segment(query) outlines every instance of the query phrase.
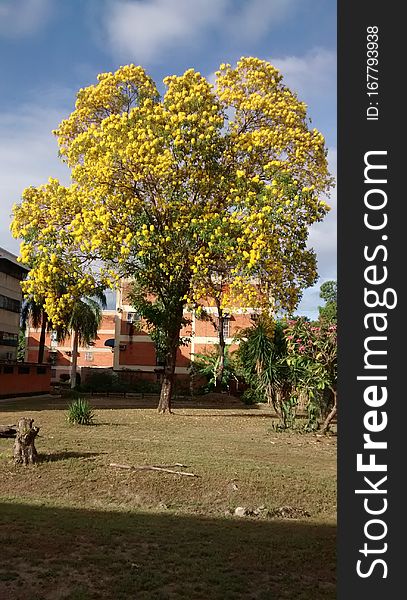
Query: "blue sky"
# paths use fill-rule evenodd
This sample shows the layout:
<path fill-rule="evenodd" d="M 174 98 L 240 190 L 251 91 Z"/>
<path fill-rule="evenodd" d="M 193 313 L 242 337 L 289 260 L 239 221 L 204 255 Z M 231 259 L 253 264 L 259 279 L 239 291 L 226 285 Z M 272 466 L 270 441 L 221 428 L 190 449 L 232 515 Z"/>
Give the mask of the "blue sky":
<path fill-rule="evenodd" d="M 57 157 L 57 144 L 50 131 L 73 110 L 77 89 L 95 82 L 98 72 L 112 71 L 127 63 L 141 64 L 158 84 L 165 75 L 182 72 L 192 67 L 209 76 L 224 62 L 234 63 L 242 56 L 252 55 L 269 60 L 282 71 L 285 81 L 308 105 L 313 127 L 317 127 L 326 136 L 331 174 L 336 175 L 336 0 L 85 0 L 0 0 L 0 208 L 0 246 L 18 254 L 19 243 L 9 233 L 11 205 L 19 201 L 23 188 L 45 182 L 49 176 L 58 177 L 65 183 L 69 182 L 69 172 Z M 332 191 L 328 201 L 332 209 L 325 221 L 310 228 L 310 245 L 317 251 L 320 279 L 316 286 L 306 291 L 298 312 L 314 318 L 317 314 L 319 284 L 336 276 L 336 190 Z"/>

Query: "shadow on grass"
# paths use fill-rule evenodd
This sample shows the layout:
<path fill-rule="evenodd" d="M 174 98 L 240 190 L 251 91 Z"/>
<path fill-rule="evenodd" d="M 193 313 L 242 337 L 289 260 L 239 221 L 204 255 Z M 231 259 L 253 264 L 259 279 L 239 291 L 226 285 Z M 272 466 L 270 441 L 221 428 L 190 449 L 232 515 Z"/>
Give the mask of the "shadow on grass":
<path fill-rule="evenodd" d="M 79 452 L 65 451 L 49 454 L 38 454 L 38 462 L 40 463 L 55 462 L 70 459 L 90 459 L 95 458 L 103 454 L 107 454 L 107 452 L 96 452 L 98 453 L 90 452 Z"/>
<path fill-rule="evenodd" d="M 67 397 L 33 398 L 18 398 L 3 400 L 0 401 L 0 412 L 28 411 L 55 410 L 68 410 L 68 404 L 73 400 Z M 131 408 L 138 409 L 157 409 L 159 399 L 158 395 L 143 398 L 139 397 L 106 396 L 88 395 L 83 395 L 95 409 L 127 409 Z M 206 401 L 203 399 L 177 399 L 172 401 L 172 409 L 203 409 L 222 410 L 224 409 L 250 412 L 258 410 L 257 405 L 249 406 L 238 400 L 228 400 L 226 396 L 225 401 Z"/>
<path fill-rule="evenodd" d="M 5 503 L 0 503 L 0 547 L 4 549 L 0 570 L 0 597 L 23 600 L 56 598 L 86 600 L 101 598 L 108 600 L 212 600 L 281 600 L 330 600 L 335 598 L 335 544 L 336 530 L 334 525 L 305 522 L 254 521 L 247 519 L 214 519 L 158 513 L 125 513 Z"/>
<path fill-rule="evenodd" d="M 270 413 L 253 414 L 249 412 L 246 413 L 243 412 L 239 413 L 229 413 L 222 415 L 218 413 L 211 414 L 211 413 L 200 414 L 188 413 L 182 413 L 182 417 L 207 418 L 213 417 L 218 419 L 221 415 L 222 418 L 234 418 L 238 417 L 251 418 L 271 419 L 269 418 L 278 419 L 277 415 L 270 412 Z M 211 406 L 206 409 L 215 409 Z M 178 413 L 174 412 L 175 416 Z"/>

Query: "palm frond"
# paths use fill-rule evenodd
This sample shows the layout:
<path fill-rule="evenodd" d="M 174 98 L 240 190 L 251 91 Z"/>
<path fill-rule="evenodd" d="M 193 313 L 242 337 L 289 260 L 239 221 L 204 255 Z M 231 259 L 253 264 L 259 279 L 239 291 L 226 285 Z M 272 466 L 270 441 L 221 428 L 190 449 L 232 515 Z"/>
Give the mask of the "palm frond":
<path fill-rule="evenodd" d="M 102 318 L 102 308 L 106 306 L 106 298 L 103 292 L 98 292 L 92 297 L 84 297 L 76 302 L 69 316 L 69 319 L 61 326 L 56 329 L 58 342 L 62 341 L 73 331 L 78 332 L 78 340 L 81 345 L 89 345 L 97 336 L 98 331 Z"/>
<path fill-rule="evenodd" d="M 25 332 L 28 324 L 30 323 L 32 327 L 37 328 L 41 327 L 44 315 L 44 308 L 42 303 L 36 301 L 32 298 L 27 298 L 23 301 L 20 318 L 21 329 Z"/>

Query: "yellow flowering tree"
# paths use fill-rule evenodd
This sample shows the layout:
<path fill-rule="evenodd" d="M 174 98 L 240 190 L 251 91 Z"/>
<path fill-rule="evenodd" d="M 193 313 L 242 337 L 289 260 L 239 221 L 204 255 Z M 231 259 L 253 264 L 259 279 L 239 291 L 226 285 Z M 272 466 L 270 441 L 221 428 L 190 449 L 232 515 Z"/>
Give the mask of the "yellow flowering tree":
<path fill-rule="evenodd" d="M 45 309 L 56 325 L 78 296 L 85 296 L 96 288 L 116 285 L 120 277 L 133 277 L 137 289 L 153 296 L 160 305 L 158 324 L 150 309 L 151 327 L 160 327 L 165 366 L 159 411 L 170 410 L 176 356 L 185 303 L 199 301 L 204 293 L 213 293 L 208 282 L 216 280 L 216 273 L 228 271 L 228 292 L 222 301 L 225 305 L 239 295 L 254 299 L 252 280 L 262 283 L 262 296 L 283 307 L 297 302 L 300 290 L 315 280 L 315 254 L 305 249 L 309 225 L 323 218 L 328 208 L 321 196 L 330 186 L 323 135 L 307 126 L 306 107 L 282 82 L 282 75 L 270 63 L 254 58 L 242 58 L 235 67 L 221 64 L 214 86 L 193 69 L 164 79 L 165 91 L 161 97 L 152 79 L 138 66 L 131 65 L 98 76 L 98 83 L 79 91 L 74 111 L 56 130 L 61 157 L 71 169 L 73 183 L 67 188 L 54 179 L 40 187 L 25 189 L 21 203 L 14 207 L 13 234 L 23 239 L 20 258 L 34 266 L 24 284 L 26 292 L 45 299 Z"/>
<path fill-rule="evenodd" d="M 315 253 L 306 249 L 309 226 L 312 222 L 312 217 L 303 210 L 309 190 L 298 190 L 298 181 L 292 181 L 291 175 L 275 173 L 270 192 L 266 189 L 259 192 L 256 198 L 258 212 L 252 210 L 246 221 L 245 226 L 230 237 L 226 229 L 221 236 L 211 243 L 211 251 L 206 256 L 205 268 L 194 272 L 193 286 L 195 302 L 200 296 L 204 303 L 216 307 L 215 318 L 201 306 L 198 314 L 211 321 L 218 335 L 218 346 L 219 358 L 216 377 L 220 387 L 225 359 L 226 343 L 224 336 L 224 324 L 228 314 L 238 307 L 244 311 L 258 309 L 262 312 L 266 311 L 274 319 L 278 310 L 292 313 L 299 303 L 304 289 L 314 284 L 317 278 Z M 269 210 L 274 199 L 276 210 Z"/>

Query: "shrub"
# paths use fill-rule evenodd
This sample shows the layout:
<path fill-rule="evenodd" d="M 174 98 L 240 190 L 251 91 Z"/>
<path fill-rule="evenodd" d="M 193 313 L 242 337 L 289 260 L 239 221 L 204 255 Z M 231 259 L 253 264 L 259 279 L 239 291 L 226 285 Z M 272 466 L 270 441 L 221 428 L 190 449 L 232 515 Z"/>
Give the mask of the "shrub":
<path fill-rule="evenodd" d="M 266 403 L 267 401 L 264 395 L 256 389 L 251 387 L 250 387 L 244 391 L 241 397 L 242 401 L 247 405 L 253 405 L 259 403 Z"/>
<path fill-rule="evenodd" d="M 127 379 L 126 374 L 120 372 L 118 373 L 111 370 L 102 371 L 96 369 L 95 372 L 88 375 L 84 383 L 79 386 L 77 391 L 84 393 L 90 392 L 93 393 L 123 393 L 127 392 L 159 394 L 161 389 L 161 383 L 147 380 L 132 378 Z"/>
<path fill-rule="evenodd" d="M 129 390 L 133 392 L 140 393 L 159 394 L 161 389 L 161 383 L 152 381 L 144 380 L 140 379 L 140 380 L 129 383 Z"/>
<path fill-rule="evenodd" d="M 85 383 L 81 384 L 80 389 L 84 391 L 100 392 L 111 391 L 112 386 L 118 383 L 118 379 L 116 374 L 111 371 L 99 371 L 99 370 L 94 373 L 90 374 L 87 378 Z"/>
<path fill-rule="evenodd" d="M 207 382 L 205 389 L 206 393 L 211 392 L 217 389 L 217 374 L 220 360 L 219 351 L 219 344 L 215 349 L 205 354 L 198 353 L 194 354 L 194 359 L 192 365 L 193 374 L 206 378 Z M 228 346 L 226 346 L 224 356 L 224 365 L 222 375 L 221 388 L 224 390 L 229 390 L 229 385 L 231 381 L 238 381 L 235 372 L 235 366 Z"/>
<path fill-rule="evenodd" d="M 93 409 L 87 400 L 83 398 L 77 398 L 71 402 L 68 406 L 68 419 L 69 423 L 73 424 L 84 425 L 89 425 L 93 424 L 93 417 L 94 419 Z"/>

